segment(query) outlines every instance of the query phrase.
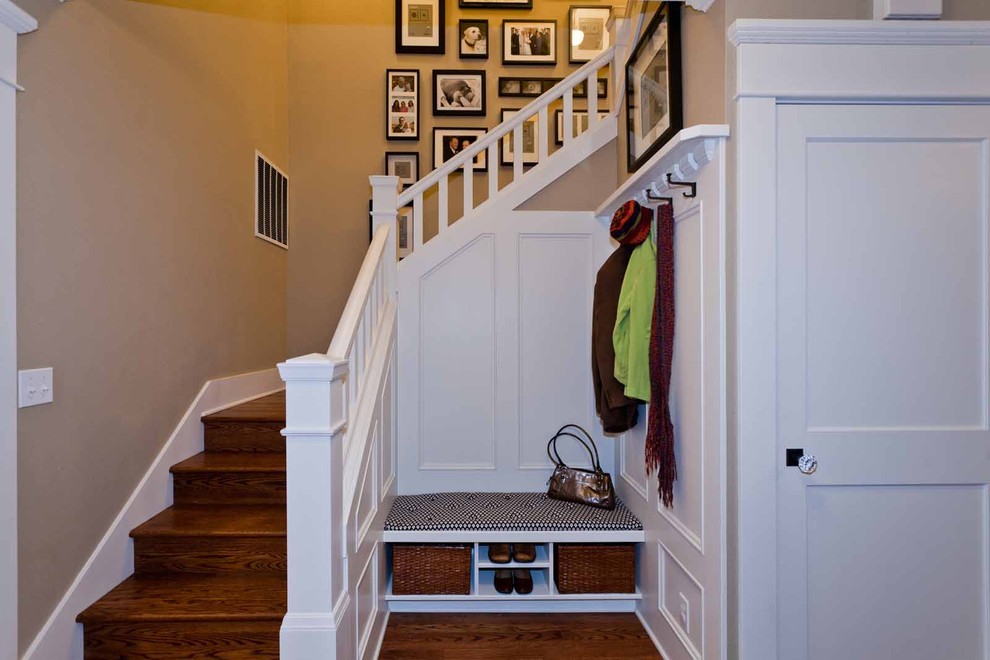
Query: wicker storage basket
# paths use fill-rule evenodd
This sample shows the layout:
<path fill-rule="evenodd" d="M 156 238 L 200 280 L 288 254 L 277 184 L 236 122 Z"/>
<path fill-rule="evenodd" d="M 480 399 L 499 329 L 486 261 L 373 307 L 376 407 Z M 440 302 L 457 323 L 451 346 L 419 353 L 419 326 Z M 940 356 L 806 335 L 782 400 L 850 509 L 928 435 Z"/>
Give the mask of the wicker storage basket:
<path fill-rule="evenodd" d="M 600 593 L 634 593 L 636 588 L 635 581 L 635 544 L 556 544 L 554 558 L 554 577 L 558 591 L 563 594 Z"/>
<path fill-rule="evenodd" d="M 398 544 L 392 544 L 393 585 L 392 594 L 399 595 L 430 594 L 470 594 L 472 545 Z"/>

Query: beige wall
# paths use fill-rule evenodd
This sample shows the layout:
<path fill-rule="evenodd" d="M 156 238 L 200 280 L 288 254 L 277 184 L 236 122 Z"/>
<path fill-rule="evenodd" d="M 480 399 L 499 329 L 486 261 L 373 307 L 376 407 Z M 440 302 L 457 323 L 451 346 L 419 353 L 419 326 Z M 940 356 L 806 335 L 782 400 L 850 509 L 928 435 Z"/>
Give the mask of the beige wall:
<path fill-rule="evenodd" d="M 368 175 L 383 171 L 385 151 L 419 150 L 421 175 L 432 170 L 432 126 L 494 127 L 499 121 L 499 109 L 523 107 L 528 99 L 498 97 L 496 86 L 499 75 L 562 77 L 577 67 L 569 64 L 563 38 L 570 4 L 597 4 L 564 0 L 536 0 L 534 11 L 459 10 L 456 0 L 447 0 L 446 55 L 395 55 L 394 50 L 394 0 L 366 0 L 360 3 L 322 0 L 290 0 L 290 128 L 292 187 L 290 234 L 294 243 L 289 261 L 289 350 L 293 355 L 327 348 L 368 243 Z M 432 70 L 443 68 L 485 68 L 488 73 L 487 119 L 433 117 L 431 111 Z M 504 18 L 556 19 L 558 23 L 558 63 L 557 67 L 501 66 L 499 29 Z M 386 68 L 418 68 L 421 73 L 420 142 L 389 142 L 385 140 L 384 78 Z M 489 60 L 460 60 L 457 55 L 457 22 L 461 17 L 488 18 L 491 35 Z M 460 177 L 452 178 L 452 209 L 459 209 Z M 487 187 L 480 176 L 475 187 L 478 202 L 484 198 Z M 435 231 L 435 219 L 423 223 L 426 237 Z"/>
<path fill-rule="evenodd" d="M 104 533 L 202 385 L 207 379 L 269 367 L 285 356 L 286 253 L 253 237 L 253 159 L 256 146 L 282 166 L 288 162 L 286 1 L 182 0 L 173 7 L 123 0 L 17 0 L 40 21 L 40 30 L 20 39 L 20 81 L 29 90 L 19 97 L 18 298 L 20 368 L 55 366 L 55 403 L 19 411 L 20 650 L 27 647 Z"/>

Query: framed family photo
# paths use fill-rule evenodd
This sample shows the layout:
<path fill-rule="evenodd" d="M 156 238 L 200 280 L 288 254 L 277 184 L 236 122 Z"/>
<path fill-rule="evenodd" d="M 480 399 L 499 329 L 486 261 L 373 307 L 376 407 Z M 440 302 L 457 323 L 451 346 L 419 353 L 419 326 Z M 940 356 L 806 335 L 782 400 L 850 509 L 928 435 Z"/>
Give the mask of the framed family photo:
<path fill-rule="evenodd" d="M 582 63 L 590 61 L 609 48 L 610 44 L 610 38 L 607 26 L 611 11 L 610 7 L 594 6 L 571 6 L 569 10 L 568 32 L 569 36 L 569 63 Z"/>
<path fill-rule="evenodd" d="M 396 0 L 396 34 L 395 53 L 400 54 L 445 54 L 445 8 L 446 0 Z"/>
<path fill-rule="evenodd" d="M 386 140 L 407 140 L 414 141 L 420 138 L 418 117 L 419 111 L 419 89 L 420 79 L 419 70 L 414 69 L 406 70 L 388 69 L 386 73 L 386 115 L 387 119 L 386 128 Z"/>
<path fill-rule="evenodd" d="M 482 70 L 433 70 L 433 114 L 448 116 L 479 116 L 484 117 L 486 113 L 486 72 Z"/>
<path fill-rule="evenodd" d="M 522 163 L 527 166 L 536 165 L 539 161 L 539 141 L 541 137 L 539 133 L 538 115 L 534 115 L 522 124 Z M 500 161 L 502 166 L 512 166 L 514 162 L 514 130 L 502 138 L 500 149 Z M 517 114 L 520 110 L 504 109 L 501 112 L 501 121 L 504 122 Z"/>
<path fill-rule="evenodd" d="M 680 55 L 680 4 L 663 2 L 636 46 L 626 66 L 627 86 L 626 103 L 628 171 L 633 172 L 641 166 L 682 128 L 681 60 Z"/>
<path fill-rule="evenodd" d="M 554 65 L 557 61 L 557 24 L 555 20 L 532 20 L 528 21 L 512 20 L 504 20 L 502 26 L 502 59 L 504 65 Z"/>
<path fill-rule="evenodd" d="M 574 110 L 573 113 L 572 129 L 573 133 L 572 137 L 577 137 L 586 131 L 589 126 L 589 116 L 587 110 Z M 555 145 L 563 145 L 564 141 L 563 110 L 557 109 L 554 116 L 555 128 Z M 599 120 L 606 118 L 610 113 L 606 111 L 598 111 Z"/>
<path fill-rule="evenodd" d="M 488 9 L 533 9 L 533 0 L 459 0 L 459 7 L 463 9 L 483 8 Z"/>
<path fill-rule="evenodd" d="M 458 28 L 460 38 L 459 43 L 459 59 L 482 59 L 487 60 L 489 56 L 489 29 L 488 20 L 467 20 L 463 19 L 459 21 Z"/>
<path fill-rule="evenodd" d="M 385 174 L 390 175 L 397 176 L 403 188 L 413 184 L 419 179 L 419 152 L 386 152 L 385 157 Z"/>
<path fill-rule="evenodd" d="M 485 136 L 488 131 L 483 128 L 454 128 L 434 127 L 433 132 L 433 164 L 434 170 L 453 158 Z M 488 166 L 487 159 L 487 150 L 483 150 L 474 158 L 474 172 L 487 171 Z"/>

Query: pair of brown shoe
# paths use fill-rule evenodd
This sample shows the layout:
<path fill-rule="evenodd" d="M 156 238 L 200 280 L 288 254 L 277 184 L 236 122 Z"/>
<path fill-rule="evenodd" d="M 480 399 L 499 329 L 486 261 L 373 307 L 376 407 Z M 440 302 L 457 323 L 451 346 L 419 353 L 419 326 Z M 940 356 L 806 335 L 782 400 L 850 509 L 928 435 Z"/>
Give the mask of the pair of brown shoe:
<path fill-rule="evenodd" d="M 535 561 L 536 557 L 536 549 L 535 544 L 491 544 L 488 547 L 488 558 L 492 563 L 503 564 L 510 563 L 510 561 L 515 561 L 519 563 L 531 563 Z"/>
<path fill-rule="evenodd" d="M 519 595 L 524 595 L 532 593 L 533 589 L 533 581 L 530 569 L 500 569 L 495 571 L 494 582 L 494 586 L 497 592 L 501 594 L 511 594 L 514 588 Z"/>

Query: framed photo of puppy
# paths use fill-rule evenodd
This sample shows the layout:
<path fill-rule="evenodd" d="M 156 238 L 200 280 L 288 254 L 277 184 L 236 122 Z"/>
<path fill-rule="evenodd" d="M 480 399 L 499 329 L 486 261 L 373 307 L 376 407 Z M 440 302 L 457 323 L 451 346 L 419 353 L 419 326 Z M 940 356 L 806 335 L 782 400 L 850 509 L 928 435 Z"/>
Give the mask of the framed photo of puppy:
<path fill-rule="evenodd" d="M 420 138 L 418 121 L 420 73 L 417 69 L 404 70 L 388 69 L 386 73 L 386 100 L 387 108 L 386 139 L 416 141 Z"/>
<path fill-rule="evenodd" d="M 553 20 L 504 20 L 502 26 L 502 65 L 555 65 L 557 61 L 557 22 Z"/>
<path fill-rule="evenodd" d="M 433 114 L 439 116 L 486 116 L 486 72 L 482 70 L 433 70 Z"/>
<path fill-rule="evenodd" d="M 396 54 L 445 54 L 445 8 L 446 0 L 396 0 L 395 28 L 396 32 L 395 49 Z"/>
<path fill-rule="evenodd" d="M 458 25 L 458 30 L 460 38 L 459 45 L 459 59 L 480 59 L 487 60 L 489 56 L 489 27 L 488 20 L 467 20 L 461 19 Z"/>
<path fill-rule="evenodd" d="M 487 134 L 487 129 L 479 128 L 434 127 L 433 132 L 433 168 L 436 169 L 470 147 Z M 482 150 L 474 159 L 474 172 L 486 172 L 488 168 L 487 157 L 487 150 Z"/>

